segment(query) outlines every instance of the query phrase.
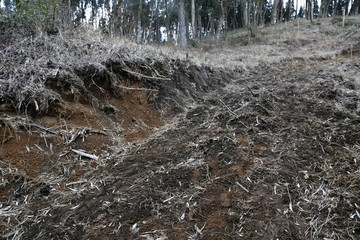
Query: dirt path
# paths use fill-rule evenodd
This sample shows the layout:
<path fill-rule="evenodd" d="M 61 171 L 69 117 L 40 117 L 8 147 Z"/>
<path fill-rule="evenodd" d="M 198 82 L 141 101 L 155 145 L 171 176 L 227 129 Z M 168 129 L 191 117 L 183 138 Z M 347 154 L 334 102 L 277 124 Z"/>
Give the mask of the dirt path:
<path fill-rule="evenodd" d="M 227 79 L 230 74 L 218 73 L 209 74 L 207 82 L 202 85 L 199 81 L 205 77 L 195 75 L 190 83 L 200 89 L 190 94 L 188 88 L 178 88 L 184 99 L 182 112 L 170 111 L 154 109 L 143 96 L 131 94 L 118 100 L 110 98 L 104 116 L 90 107 L 78 111 L 70 125 L 77 119 L 79 125 L 88 120 L 87 132 L 79 133 L 70 146 L 101 156 L 99 160 L 76 158 L 76 154 L 54 141 L 55 153 L 40 163 L 36 161 L 40 169 L 32 175 L 24 169 L 18 173 L 3 173 L 9 183 L 2 186 L 3 201 L 18 201 L 18 205 L 25 206 L 12 225 L 19 224 L 18 232 L 10 232 L 9 237 L 14 236 L 24 239 L 356 239 L 360 232 L 359 216 L 360 194 L 359 170 L 360 108 L 359 55 L 350 60 L 345 56 L 334 60 L 295 60 L 276 65 L 263 66 L 241 73 L 233 73 L 232 79 Z M 165 96 L 165 104 L 150 103 L 156 106 L 171 106 L 177 97 Z M 124 121 L 121 131 L 113 124 L 122 113 Z M 129 135 L 122 142 L 112 140 L 125 133 Z M 127 119 L 126 108 L 136 116 Z M 26 141 L 23 145 L 36 143 L 25 137 Z M 161 91 L 169 88 L 160 86 L 157 90 Z M 9 169 L 14 168 L 10 161 Z M 119 113 L 112 115 L 114 109 Z M 1 232 L 7 232 L 5 226 Z M 99 127 L 99 120 L 104 128 Z M 7 141 L 2 144 L 12 144 Z"/>

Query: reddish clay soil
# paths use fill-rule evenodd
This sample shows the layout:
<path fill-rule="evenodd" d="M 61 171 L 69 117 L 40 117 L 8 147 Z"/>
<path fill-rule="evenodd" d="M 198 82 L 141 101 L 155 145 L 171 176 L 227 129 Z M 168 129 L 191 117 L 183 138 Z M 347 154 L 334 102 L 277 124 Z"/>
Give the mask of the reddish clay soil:
<path fill-rule="evenodd" d="M 52 105 L 48 112 L 37 116 L 18 115 L 3 102 L 0 118 L 0 161 L 1 173 L 0 197 L 3 216 L 0 227 L 2 239 L 238 239 L 360 239 L 360 179 L 359 175 L 360 131 L 360 86 L 359 77 L 360 69 L 359 50 L 354 50 L 352 60 L 345 54 L 335 59 L 291 60 L 277 65 L 261 66 L 249 71 L 229 72 L 192 66 L 187 63 L 174 63 L 178 72 L 166 76 L 166 67 L 160 67 L 160 72 L 171 80 L 139 81 L 120 71 L 114 73 L 127 79 L 126 87 L 106 84 L 86 88 L 92 95 L 76 96 L 62 86 L 50 83 L 49 87 L 61 95 L 61 101 Z M 80 150 L 94 157 L 81 156 L 71 150 Z M 80 88 L 78 94 L 86 91 Z"/>

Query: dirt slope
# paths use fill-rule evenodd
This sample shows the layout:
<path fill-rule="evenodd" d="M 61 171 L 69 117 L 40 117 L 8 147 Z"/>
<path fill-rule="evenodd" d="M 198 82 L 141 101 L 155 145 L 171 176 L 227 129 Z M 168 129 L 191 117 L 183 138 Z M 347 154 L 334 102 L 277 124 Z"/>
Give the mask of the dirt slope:
<path fill-rule="evenodd" d="M 194 65 L 190 62 L 177 60 L 157 61 L 150 59 L 131 61 L 120 56 L 106 60 L 101 65 L 87 64 L 75 68 L 73 72 L 63 70 L 46 81 L 46 88 L 56 96 L 45 112 L 39 113 L 35 102 L 25 115 L 18 114 L 10 101 L 3 101 L 0 106 L 1 166 L 0 205 L 2 239 L 358 239 L 360 232 L 360 187 L 359 168 L 360 138 L 360 57 L 358 44 L 349 52 L 348 48 L 335 58 L 289 59 L 279 64 L 263 64 L 246 71 L 233 71 Z"/>

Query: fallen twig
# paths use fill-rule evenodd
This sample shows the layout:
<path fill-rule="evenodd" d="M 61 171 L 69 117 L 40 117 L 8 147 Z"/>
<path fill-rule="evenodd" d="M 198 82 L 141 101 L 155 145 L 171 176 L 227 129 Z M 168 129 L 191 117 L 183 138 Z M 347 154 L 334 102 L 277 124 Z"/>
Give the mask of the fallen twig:
<path fill-rule="evenodd" d="M 80 150 L 71 149 L 71 150 L 81 156 L 83 156 L 97 161 L 99 158 L 98 156 L 86 153 Z"/>
<path fill-rule="evenodd" d="M 65 184 L 65 186 L 69 186 L 74 185 L 86 183 L 89 181 L 86 180 L 82 180 L 78 181 L 72 182 Z"/>
<path fill-rule="evenodd" d="M 128 90 L 141 91 L 150 91 L 157 92 L 159 91 L 155 89 L 141 88 L 135 88 L 127 87 L 119 85 L 118 87 L 124 89 Z"/>
<path fill-rule="evenodd" d="M 31 124 L 32 127 L 35 127 L 45 131 L 46 132 L 50 133 L 54 135 L 57 135 L 57 133 L 49 129 L 39 125 L 35 124 Z"/>
<path fill-rule="evenodd" d="M 249 192 L 247 193 L 251 192 L 242 185 L 238 182 L 236 182 L 236 186 L 237 185 L 247 192 Z"/>

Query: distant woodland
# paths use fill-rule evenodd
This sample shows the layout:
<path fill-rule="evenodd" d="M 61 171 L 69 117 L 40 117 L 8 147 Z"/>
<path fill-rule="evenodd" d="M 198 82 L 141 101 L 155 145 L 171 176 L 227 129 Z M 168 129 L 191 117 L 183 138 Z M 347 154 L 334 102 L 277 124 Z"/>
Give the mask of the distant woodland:
<path fill-rule="evenodd" d="M 298 18 L 304 18 L 311 20 L 332 16 L 343 16 L 359 14 L 360 0 L 324 0 L 319 4 L 318 0 L 305 0 L 305 6 L 300 6 L 299 0 L 191 0 L 80 0 L 76 1 L 72 0 L 57 1 L 53 0 L 2 0 L 0 15 L 0 29 L 5 37 L 5 31 L 10 31 L 8 23 L 14 23 L 13 27 L 28 25 L 30 28 L 35 26 L 50 33 L 56 33 L 62 28 L 77 28 L 83 23 L 87 23 L 95 29 L 99 29 L 105 34 L 116 36 L 125 36 L 139 43 L 146 42 L 157 42 L 176 41 L 178 45 L 184 47 L 193 42 L 201 40 L 205 36 L 213 36 L 217 45 L 221 45 L 221 33 L 240 28 L 256 29 L 259 25 L 273 24 L 280 22 L 292 21 Z"/>

